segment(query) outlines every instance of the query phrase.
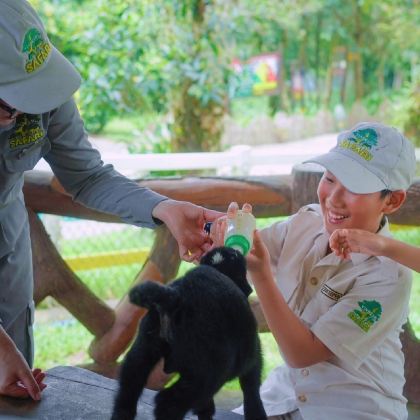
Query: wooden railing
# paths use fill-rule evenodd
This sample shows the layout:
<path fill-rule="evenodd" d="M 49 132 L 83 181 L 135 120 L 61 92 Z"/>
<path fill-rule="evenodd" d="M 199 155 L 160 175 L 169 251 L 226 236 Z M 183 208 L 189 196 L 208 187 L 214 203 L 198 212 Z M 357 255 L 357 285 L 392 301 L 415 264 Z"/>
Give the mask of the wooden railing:
<path fill-rule="evenodd" d="M 33 171 L 28 173 L 25 179 L 24 193 L 30 219 L 34 267 L 35 291 L 35 304 L 39 303 L 49 295 L 71 312 L 95 337 L 89 348 L 89 354 L 95 362 L 87 368 L 110 377 L 115 377 L 118 369 L 117 359 L 127 348 L 135 335 L 138 322 L 145 312 L 130 303 L 125 295 L 114 310 L 94 295 L 81 281 L 60 256 L 36 214 L 39 212 L 107 222 L 121 222 L 118 218 L 86 208 L 72 201 L 51 174 Z M 316 190 L 321 174 L 319 167 L 310 165 L 297 165 L 290 176 L 234 178 L 196 178 L 162 179 L 138 181 L 139 185 L 148 187 L 173 199 L 189 201 L 210 208 L 224 210 L 231 201 L 252 203 L 255 217 L 287 216 L 291 214 L 303 205 L 317 201 Z M 166 228 L 162 226 L 157 228 L 153 247 L 141 270 L 133 280 L 133 284 L 149 279 L 165 283 L 176 277 L 180 262 L 176 243 Z M 403 349 L 406 356 L 405 374 L 406 378 L 405 395 L 411 403 L 420 404 L 420 344 L 408 322 L 402 334 Z M 393 223 L 409 225 L 420 225 L 420 180 L 409 188 L 407 201 L 397 214 L 390 217 Z M 258 305 L 253 303 L 254 312 L 262 325 L 262 319 Z"/>

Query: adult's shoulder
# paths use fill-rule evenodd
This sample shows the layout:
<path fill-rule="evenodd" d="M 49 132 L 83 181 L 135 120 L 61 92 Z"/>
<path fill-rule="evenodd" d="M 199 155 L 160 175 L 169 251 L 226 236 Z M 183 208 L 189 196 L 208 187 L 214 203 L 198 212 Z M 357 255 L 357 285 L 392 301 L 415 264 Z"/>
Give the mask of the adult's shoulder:
<path fill-rule="evenodd" d="M 45 114 L 49 114 L 50 118 L 54 117 L 55 116 L 60 116 L 64 115 L 73 116 L 74 114 L 78 114 L 78 109 L 75 101 L 73 97 L 71 97 L 63 103 L 56 108 L 52 110 Z"/>

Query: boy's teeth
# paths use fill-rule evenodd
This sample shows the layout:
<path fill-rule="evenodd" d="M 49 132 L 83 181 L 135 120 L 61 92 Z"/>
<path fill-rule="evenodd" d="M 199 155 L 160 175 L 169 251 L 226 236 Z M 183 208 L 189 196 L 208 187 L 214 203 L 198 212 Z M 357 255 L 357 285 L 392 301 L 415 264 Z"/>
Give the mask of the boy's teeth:
<path fill-rule="evenodd" d="M 331 213 L 330 212 L 330 216 L 332 219 L 339 220 L 346 218 L 346 216 L 336 215 L 335 215 Z"/>

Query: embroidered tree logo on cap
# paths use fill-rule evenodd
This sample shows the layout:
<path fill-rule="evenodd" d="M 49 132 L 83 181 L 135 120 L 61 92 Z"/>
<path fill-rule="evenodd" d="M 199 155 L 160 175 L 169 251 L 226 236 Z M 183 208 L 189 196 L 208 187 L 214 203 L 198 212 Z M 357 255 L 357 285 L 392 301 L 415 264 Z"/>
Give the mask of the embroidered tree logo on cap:
<path fill-rule="evenodd" d="M 349 141 L 350 140 L 358 144 L 367 148 L 371 149 L 372 147 L 377 145 L 377 134 L 375 130 L 371 128 L 367 128 L 369 129 L 365 129 L 357 130 L 352 133 L 354 137 L 349 137 Z"/>
<path fill-rule="evenodd" d="M 377 146 L 377 134 L 375 130 L 370 128 L 353 131 L 348 138 L 341 142 L 340 146 L 344 148 L 352 151 L 358 155 L 365 160 L 370 161 L 373 157 L 371 151 L 372 147 Z"/>
<path fill-rule="evenodd" d="M 27 73 L 31 73 L 41 67 L 42 65 L 48 57 L 51 51 L 51 46 L 49 42 L 45 40 L 43 36 L 39 30 L 35 28 L 31 28 L 26 32 L 23 43 L 22 48 L 22 52 L 27 54 L 28 58 L 25 64 L 25 69 Z"/>
<path fill-rule="evenodd" d="M 363 331 L 368 332 L 372 325 L 379 320 L 382 314 L 382 308 L 379 302 L 374 300 L 370 301 L 364 300 L 358 302 L 361 312 L 358 308 L 348 313 L 348 317 L 362 329 Z"/>

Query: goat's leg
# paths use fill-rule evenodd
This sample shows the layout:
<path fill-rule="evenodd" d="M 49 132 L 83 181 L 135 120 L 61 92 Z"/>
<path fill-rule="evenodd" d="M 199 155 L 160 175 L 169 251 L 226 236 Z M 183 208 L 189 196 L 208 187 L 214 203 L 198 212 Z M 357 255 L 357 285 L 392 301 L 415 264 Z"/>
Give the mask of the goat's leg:
<path fill-rule="evenodd" d="M 140 324 L 139 332 L 133 345 L 124 360 L 121 369 L 119 381 L 119 389 L 115 401 L 112 420 L 131 420 L 135 418 L 137 410 L 137 403 L 146 383 L 148 377 L 153 368 L 162 356 L 163 352 L 163 344 L 159 336 L 159 315 L 150 310 Z"/>
<path fill-rule="evenodd" d="M 195 406 L 195 402 L 203 399 L 201 387 L 199 382 L 188 380 L 181 376 L 176 383 L 170 387 L 163 390 L 158 393 L 155 399 L 156 406 L 155 409 L 155 420 L 182 420 L 190 409 L 191 409 Z"/>
<path fill-rule="evenodd" d="M 261 361 L 258 361 L 252 369 L 245 374 L 240 376 L 239 379 L 240 385 L 243 393 L 244 401 L 244 416 L 245 420 L 266 420 L 267 416 L 264 409 L 259 392 L 261 381 Z"/>
<path fill-rule="evenodd" d="M 213 398 L 211 398 L 202 403 L 195 404 L 193 412 L 194 412 L 194 414 L 198 416 L 198 420 L 212 420 L 215 413 L 215 406 Z"/>

